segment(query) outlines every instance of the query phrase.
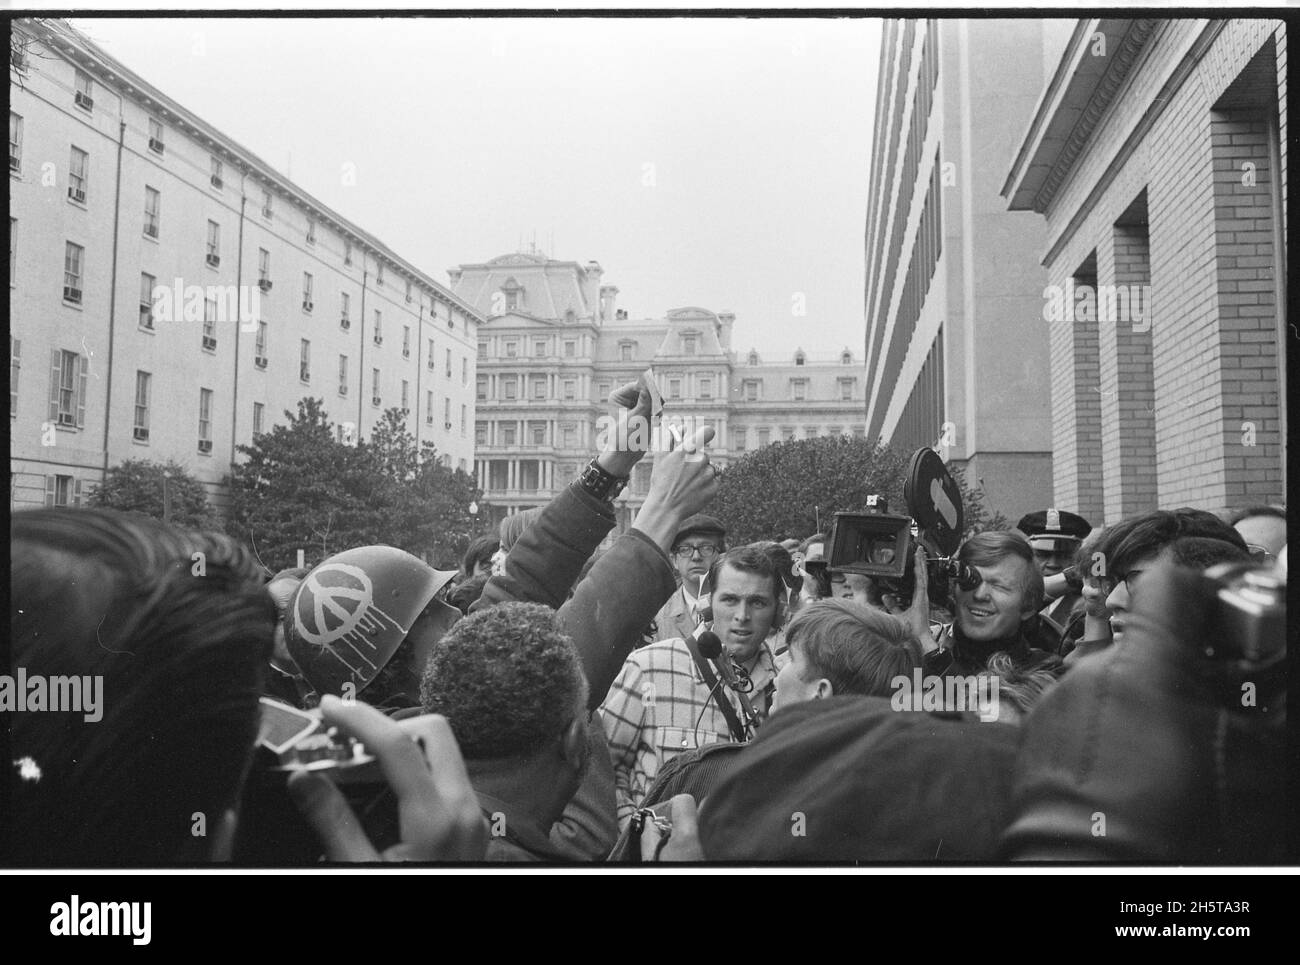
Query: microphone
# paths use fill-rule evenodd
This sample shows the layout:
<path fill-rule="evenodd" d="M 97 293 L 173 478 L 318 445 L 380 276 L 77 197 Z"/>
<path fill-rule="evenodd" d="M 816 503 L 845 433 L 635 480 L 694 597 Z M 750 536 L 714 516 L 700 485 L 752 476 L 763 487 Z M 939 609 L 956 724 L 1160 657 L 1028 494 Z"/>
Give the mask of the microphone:
<path fill-rule="evenodd" d="M 727 686 L 734 691 L 738 691 L 738 681 L 729 656 L 725 654 L 720 638 L 712 630 L 698 628 L 694 636 L 698 647 L 702 655 L 714 663 Z"/>

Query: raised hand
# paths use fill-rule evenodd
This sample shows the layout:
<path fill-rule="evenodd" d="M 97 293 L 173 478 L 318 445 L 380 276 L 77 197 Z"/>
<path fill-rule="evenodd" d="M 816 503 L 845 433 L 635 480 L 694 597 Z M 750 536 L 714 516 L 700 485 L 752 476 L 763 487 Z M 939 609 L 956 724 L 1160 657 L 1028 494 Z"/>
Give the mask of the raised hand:
<path fill-rule="evenodd" d="M 712 466 L 704 447 L 715 437 L 713 428 L 704 426 L 687 435 L 673 451 L 656 453 L 647 496 L 634 521 L 634 527 L 668 550 L 681 522 L 704 509 L 717 496 L 719 472 Z"/>

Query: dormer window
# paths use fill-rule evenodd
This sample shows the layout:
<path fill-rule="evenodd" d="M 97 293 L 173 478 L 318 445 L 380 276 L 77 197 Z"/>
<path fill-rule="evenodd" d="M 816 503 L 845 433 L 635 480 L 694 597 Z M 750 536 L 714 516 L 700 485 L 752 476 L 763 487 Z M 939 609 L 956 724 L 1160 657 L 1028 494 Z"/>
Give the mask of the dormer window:
<path fill-rule="evenodd" d="M 688 356 L 694 356 L 697 352 L 697 337 L 695 333 L 686 333 L 681 336 L 682 354 Z"/>
<path fill-rule="evenodd" d="M 851 365 L 853 360 L 851 352 L 847 348 L 842 351 L 840 358 L 840 363 L 844 365 Z"/>
<path fill-rule="evenodd" d="M 795 366 L 802 366 L 805 364 L 806 358 L 805 354 L 802 349 L 798 349 L 795 354 L 794 359 Z"/>
<path fill-rule="evenodd" d="M 505 299 L 505 311 L 517 311 L 522 307 L 524 290 L 513 277 L 509 277 L 501 289 Z"/>
<path fill-rule="evenodd" d="M 748 359 L 747 361 L 749 366 L 755 366 L 759 365 L 759 356 L 756 350 L 751 350 L 748 355 Z"/>

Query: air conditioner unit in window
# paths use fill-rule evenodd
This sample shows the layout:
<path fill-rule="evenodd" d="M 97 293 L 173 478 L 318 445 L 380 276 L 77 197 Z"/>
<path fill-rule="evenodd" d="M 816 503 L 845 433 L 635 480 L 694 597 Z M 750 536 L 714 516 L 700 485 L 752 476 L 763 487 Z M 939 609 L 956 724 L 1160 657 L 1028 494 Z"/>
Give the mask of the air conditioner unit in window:
<path fill-rule="evenodd" d="M 206 256 L 206 264 L 215 268 L 220 266 L 220 256 L 213 253 L 208 253 Z"/>
<path fill-rule="evenodd" d="M 436 363 L 433 358 L 429 358 L 427 365 L 428 370 L 436 370 Z"/>
<path fill-rule="evenodd" d="M 403 358 L 409 359 L 411 354 L 409 348 L 404 348 L 402 352 Z"/>
<path fill-rule="evenodd" d="M 350 319 L 345 316 L 340 321 L 341 328 L 344 330 L 350 330 Z"/>
<path fill-rule="evenodd" d="M 272 219 L 272 209 L 268 207 L 264 207 L 262 210 L 262 215 L 265 219 L 270 220 Z"/>
<path fill-rule="evenodd" d="M 161 155 L 165 152 L 165 146 L 162 140 L 150 137 L 149 142 L 149 149 Z"/>
<path fill-rule="evenodd" d="M 205 351 L 214 351 L 217 344 L 217 339 L 212 336 L 203 336 L 202 341 L 202 346 Z"/>
<path fill-rule="evenodd" d="M 272 288 L 272 281 L 268 278 L 259 278 L 258 285 L 263 294 L 269 292 Z"/>
<path fill-rule="evenodd" d="M 11 154 L 9 157 L 9 169 L 14 172 L 19 172 L 21 169 L 21 159 L 17 156 Z"/>
<path fill-rule="evenodd" d="M 307 312 L 311 312 L 314 306 L 312 301 L 304 300 L 302 304 L 303 310 Z"/>
<path fill-rule="evenodd" d="M 300 366 L 300 380 L 304 382 L 310 382 L 310 369 L 305 366 Z"/>
<path fill-rule="evenodd" d="M 134 427 L 133 432 L 133 438 L 137 441 L 149 441 L 149 428 Z"/>
<path fill-rule="evenodd" d="M 377 345 L 383 345 L 383 339 L 382 335 L 375 334 L 373 341 Z"/>
<path fill-rule="evenodd" d="M 338 392 L 340 396 L 348 396 L 348 386 L 345 384 L 339 386 Z"/>
<path fill-rule="evenodd" d="M 159 233 L 159 228 L 155 225 L 146 225 L 144 228 L 144 234 L 149 237 L 157 239 Z"/>
<path fill-rule="evenodd" d="M 69 412 L 61 412 L 58 414 L 57 423 L 60 425 L 71 426 L 75 426 L 76 422 L 74 414 Z"/>
<path fill-rule="evenodd" d="M 76 91 L 74 100 L 77 106 L 89 110 L 93 108 L 93 98 L 81 91 Z"/>
<path fill-rule="evenodd" d="M 380 406 L 381 402 L 381 397 L 377 396 L 372 396 L 372 405 L 376 407 Z"/>
<path fill-rule="evenodd" d="M 451 430 L 453 424 L 449 421 L 444 423 L 444 428 L 447 430 Z"/>
<path fill-rule="evenodd" d="M 69 198 L 79 203 L 84 203 L 85 199 L 85 190 L 81 188 L 69 187 L 68 192 Z"/>
<path fill-rule="evenodd" d="M 212 452 L 213 444 L 211 440 L 199 440 L 198 445 L 198 451 L 201 453 L 207 454 Z"/>
<path fill-rule="evenodd" d="M 264 356 L 259 356 L 255 358 L 255 366 L 260 369 L 266 369 L 268 364 L 268 359 Z"/>
<path fill-rule="evenodd" d="M 223 179 L 219 176 L 214 174 L 210 178 L 210 182 L 213 187 L 219 189 L 223 188 Z"/>
<path fill-rule="evenodd" d="M 426 416 L 426 423 L 433 426 L 434 422 L 433 415 L 431 413 Z"/>
<path fill-rule="evenodd" d="M 63 289 L 63 296 L 64 300 L 76 303 L 82 302 L 82 291 L 81 289 L 65 285 Z"/>
<path fill-rule="evenodd" d="M 140 326 L 147 329 L 154 329 L 154 317 L 152 312 L 148 306 L 142 306 L 142 310 L 140 320 Z"/>

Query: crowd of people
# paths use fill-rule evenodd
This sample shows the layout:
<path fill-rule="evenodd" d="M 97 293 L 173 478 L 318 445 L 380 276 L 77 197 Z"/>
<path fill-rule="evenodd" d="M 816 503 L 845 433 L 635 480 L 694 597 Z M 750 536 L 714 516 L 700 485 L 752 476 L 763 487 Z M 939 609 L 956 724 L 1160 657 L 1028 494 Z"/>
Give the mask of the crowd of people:
<path fill-rule="evenodd" d="M 706 426 L 654 458 L 648 493 L 629 529 L 615 538 L 614 499 L 644 452 L 612 442 L 547 506 L 516 515 L 471 544 L 458 571 L 439 570 L 392 546 L 350 547 L 313 567 L 269 573 L 233 539 L 103 510 L 44 509 L 14 514 L 11 531 L 11 663 L 30 679 L 103 678 L 103 719 L 31 709 L 13 714 L 8 845 L 17 865 L 154 866 L 212 861 L 289 864 L 305 861 L 756 862 L 1091 860 L 1256 863 L 1282 860 L 1276 828 L 1285 806 L 1285 637 L 1263 618 L 1232 607 L 1232 580 L 1249 573 L 1257 601 L 1285 591 L 1287 519 L 1282 507 L 1245 507 L 1228 520 L 1197 509 L 1151 510 L 1102 527 L 1061 509 L 1032 510 L 1011 530 L 978 532 L 961 542 L 954 563 L 978 577 L 935 584 L 932 558 L 918 545 L 907 581 L 881 579 L 828 559 L 829 534 L 772 534 L 773 540 L 729 546 L 727 522 L 706 513 L 720 486 Z M 324 758 L 269 736 L 268 706 L 307 720 L 303 730 L 330 743 Z M 632 384 L 611 396 L 624 418 L 650 418 L 650 395 Z"/>

